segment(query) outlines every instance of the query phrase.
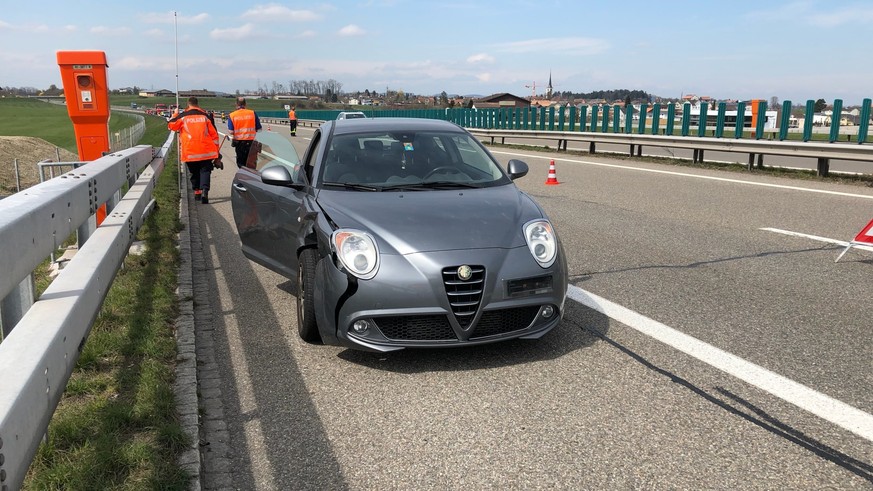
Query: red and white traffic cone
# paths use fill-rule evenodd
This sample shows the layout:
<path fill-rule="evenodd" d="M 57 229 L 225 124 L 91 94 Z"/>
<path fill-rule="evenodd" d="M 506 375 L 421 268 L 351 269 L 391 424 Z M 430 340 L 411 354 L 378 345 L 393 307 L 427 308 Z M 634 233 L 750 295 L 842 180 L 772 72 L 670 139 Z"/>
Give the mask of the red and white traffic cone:
<path fill-rule="evenodd" d="M 551 159 L 550 163 L 548 177 L 544 184 L 549 185 L 556 185 L 560 184 L 557 179 L 556 176 L 555 161 Z"/>

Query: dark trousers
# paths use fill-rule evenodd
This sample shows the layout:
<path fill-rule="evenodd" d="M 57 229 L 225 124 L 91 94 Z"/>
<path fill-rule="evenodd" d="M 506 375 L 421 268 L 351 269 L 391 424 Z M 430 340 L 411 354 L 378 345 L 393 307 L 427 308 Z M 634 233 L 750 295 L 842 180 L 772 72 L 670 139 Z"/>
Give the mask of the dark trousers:
<path fill-rule="evenodd" d="M 236 163 L 239 168 L 245 167 L 248 157 L 250 148 L 252 144 L 252 140 L 234 140 L 235 145 L 236 159 Z"/>
<path fill-rule="evenodd" d="M 296 119 L 294 120 L 290 120 L 289 122 L 290 130 L 290 134 L 296 136 L 296 132 L 297 126 L 298 121 Z"/>
<path fill-rule="evenodd" d="M 185 162 L 190 175 L 190 180 L 192 185 L 192 189 L 206 191 L 207 193 L 210 187 L 211 175 L 213 168 L 212 160 L 204 160 L 198 161 Z"/>

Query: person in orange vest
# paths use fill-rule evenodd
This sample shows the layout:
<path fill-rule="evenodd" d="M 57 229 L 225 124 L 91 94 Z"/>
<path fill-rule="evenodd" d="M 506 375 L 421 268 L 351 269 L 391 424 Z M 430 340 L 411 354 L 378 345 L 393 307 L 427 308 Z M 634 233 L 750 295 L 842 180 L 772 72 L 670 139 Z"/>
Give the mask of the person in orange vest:
<path fill-rule="evenodd" d="M 290 132 L 291 136 L 296 136 L 297 123 L 298 123 L 296 115 L 296 106 L 292 104 L 289 114 L 289 122 Z"/>
<path fill-rule="evenodd" d="M 262 127 L 257 114 L 252 110 L 246 108 L 246 99 L 241 97 L 237 101 L 237 110 L 230 113 L 227 124 L 228 132 L 232 140 L 231 146 L 236 149 L 236 162 L 239 169 L 245 166 L 252 143 L 255 138 L 257 131 L 261 131 Z"/>
<path fill-rule="evenodd" d="M 211 173 L 215 165 L 220 167 L 219 136 L 213 120 L 207 112 L 199 107 L 197 98 L 192 96 L 188 99 L 186 110 L 173 116 L 168 122 L 168 129 L 178 132 L 181 149 L 180 160 L 185 163 L 189 173 L 196 200 L 204 204 L 208 204 L 208 192 L 210 187 Z"/>

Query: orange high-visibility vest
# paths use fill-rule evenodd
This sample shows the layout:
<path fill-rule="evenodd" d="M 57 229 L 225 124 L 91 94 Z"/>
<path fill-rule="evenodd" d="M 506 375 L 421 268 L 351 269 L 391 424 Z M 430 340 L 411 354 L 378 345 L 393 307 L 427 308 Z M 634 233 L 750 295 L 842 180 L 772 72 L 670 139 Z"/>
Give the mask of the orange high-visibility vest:
<path fill-rule="evenodd" d="M 297 119 L 296 114 L 294 110 L 289 110 L 289 120 L 295 120 Z"/>
<path fill-rule="evenodd" d="M 254 140 L 257 133 L 255 111 L 248 109 L 242 108 L 230 113 L 229 118 L 233 126 L 233 130 L 229 130 L 234 140 Z"/>
<path fill-rule="evenodd" d="M 188 162 L 217 159 L 218 155 L 218 147 L 219 139 L 217 131 L 207 115 L 200 110 L 194 109 L 189 109 L 168 121 L 168 129 L 179 132 L 179 136 L 181 147 L 180 161 Z"/>

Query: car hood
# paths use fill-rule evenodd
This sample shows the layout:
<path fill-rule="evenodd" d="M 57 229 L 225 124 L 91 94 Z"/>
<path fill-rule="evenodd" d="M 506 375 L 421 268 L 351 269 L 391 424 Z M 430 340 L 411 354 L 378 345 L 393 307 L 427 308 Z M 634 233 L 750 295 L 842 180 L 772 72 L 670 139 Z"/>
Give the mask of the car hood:
<path fill-rule="evenodd" d="M 487 248 L 511 248 L 525 245 L 522 228 L 525 222 L 545 216 L 533 200 L 512 184 L 490 188 L 454 190 L 359 192 L 353 191 L 321 190 L 316 201 L 335 224 L 342 228 L 354 228 L 369 232 L 375 236 L 382 254 L 404 254 L 447 250 Z"/>

